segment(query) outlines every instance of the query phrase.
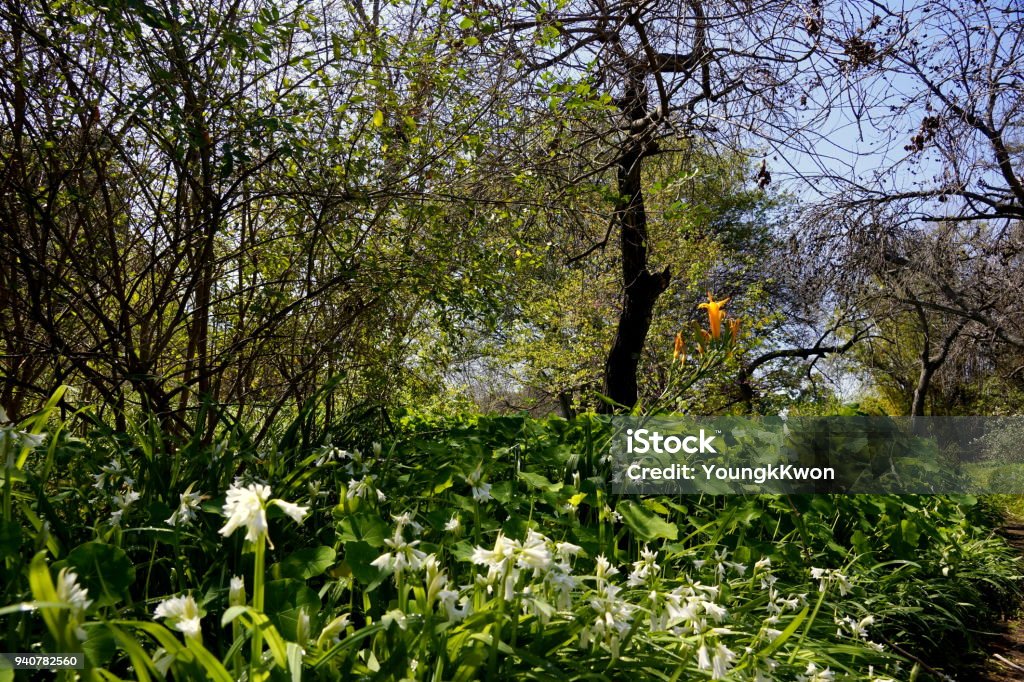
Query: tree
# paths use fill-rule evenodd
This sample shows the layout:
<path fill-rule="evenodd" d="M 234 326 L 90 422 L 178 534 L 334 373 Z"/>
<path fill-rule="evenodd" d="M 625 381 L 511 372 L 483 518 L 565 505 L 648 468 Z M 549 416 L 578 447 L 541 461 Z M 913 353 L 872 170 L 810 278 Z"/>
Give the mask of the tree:
<path fill-rule="evenodd" d="M 560 168 L 564 184 L 605 183 L 605 195 L 615 199 L 607 218 L 608 232 L 583 251 L 589 252 L 615 241 L 621 270 L 621 304 L 614 338 L 604 365 L 604 392 L 613 405 L 634 406 L 638 397 L 637 371 L 658 299 L 671 283 L 671 269 L 654 267 L 650 260 L 650 232 L 644 173 L 652 157 L 698 144 L 717 144 L 739 150 L 751 132 L 763 127 L 777 131 L 795 124 L 788 113 L 807 76 L 813 80 L 820 27 L 812 25 L 821 7 L 783 1 L 706 3 L 694 0 L 681 2 L 573 2 L 552 6 L 530 3 L 505 8 L 484 3 L 479 10 L 465 10 L 482 29 L 494 61 L 514 60 L 547 87 L 547 115 L 556 117 L 546 169 Z M 770 172 L 763 164 L 757 178 L 763 184 L 770 182 Z"/>
<path fill-rule="evenodd" d="M 662 154 L 650 160 L 650 169 L 661 181 L 649 185 L 646 195 L 649 247 L 661 255 L 662 264 L 677 273 L 657 303 L 640 366 L 646 381 L 638 386 L 640 402 L 649 405 L 664 391 L 676 332 L 695 323 L 707 325 L 706 314 L 697 307 L 711 289 L 734 299 L 729 308 L 731 316 L 744 318 L 749 331 L 744 345 L 752 347 L 777 341 L 776 307 L 781 284 L 764 275 L 764 265 L 779 256 L 783 246 L 775 235 L 783 214 L 782 201 L 751 182 L 753 171 L 745 155 L 690 150 L 686 153 Z M 596 248 L 572 225 L 555 222 L 537 233 L 550 243 L 521 273 L 525 286 L 495 330 L 480 335 L 480 363 L 486 365 L 493 400 L 506 399 L 506 407 L 551 409 L 555 405 L 564 414 L 601 405 L 594 396 L 600 390 L 608 340 L 619 316 L 621 273 L 616 248 Z M 694 393 L 691 408 L 709 411 L 723 409 L 729 382 L 719 377 L 719 387 L 700 398 Z M 603 199 L 597 193 L 571 199 L 582 207 L 599 206 Z M 593 232 L 607 232 L 607 216 L 590 216 Z"/>
<path fill-rule="evenodd" d="M 829 299 L 871 311 L 887 310 L 917 330 L 917 377 L 908 389 L 910 413 L 922 414 L 932 381 L 949 357 L 967 354 L 986 356 L 989 368 L 1005 365 L 998 357 L 1019 353 L 1023 343 L 1021 280 L 1024 191 L 1021 154 L 1024 35 L 1021 9 L 996 2 L 923 2 L 897 10 L 879 6 L 855 36 L 862 59 L 851 75 L 850 93 L 862 142 L 877 141 L 874 149 L 862 147 L 863 157 L 875 168 L 859 175 L 852 164 L 833 163 L 817 180 L 836 190 L 827 203 L 808 210 L 802 228 L 801 259 L 818 265 L 808 278 L 820 278 Z"/>
<path fill-rule="evenodd" d="M 453 197 L 472 194 L 472 160 L 489 132 L 474 123 L 495 103 L 467 85 L 458 30 L 445 9 L 426 15 L 403 3 L 367 12 L 360 4 L 277 5 L 256 0 L 240 3 L 5 4 L 0 19 L 2 67 L 12 77 L 0 90 L 3 117 L 0 258 L 4 373 L 2 398 L 15 415 L 26 390 L 44 394 L 63 382 L 85 383 L 84 399 L 112 407 L 120 420 L 136 407 L 150 408 L 169 433 L 211 435 L 218 410 L 269 423 L 282 409 L 293 409 L 315 394 L 330 376 L 346 374 L 349 402 L 400 389 L 410 337 L 427 336 L 489 306 L 488 295 L 465 273 L 488 270 L 489 244 L 479 239 L 486 215 L 465 211 Z M 203 404 L 214 407 L 201 424 L 194 420 Z"/>

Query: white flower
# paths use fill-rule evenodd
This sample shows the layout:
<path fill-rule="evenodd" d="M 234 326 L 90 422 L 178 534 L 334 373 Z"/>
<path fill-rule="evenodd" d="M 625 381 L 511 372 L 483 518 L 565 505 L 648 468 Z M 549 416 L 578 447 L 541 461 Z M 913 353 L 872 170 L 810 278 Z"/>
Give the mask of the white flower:
<path fill-rule="evenodd" d="M 302 523 L 305 517 L 308 512 L 309 508 L 301 506 L 279 499 L 275 499 L 270 502 L 277 506 L 288 516 L 297 523 Z"/>
<path fill-rule="evenodd" d="M 459 519 L 457 515 L 453 514 L 449 520 L 445 523 L 444 528 L 445 531 L 455 533 L 461 528 L 461 524 Z"/>
<path fill-rule="evenodd" d="M 503 533 L 498 533 L 493 550 L 487 550 L 479 546 L 475 548 L 471 556 L 471 562 L 489 567 L 486 581 L 489 593 L 496 582 L 503 586 L 502 598 L 508 601 L 514 598 L 514 590 L 518 575 L 518 569 L 512 567 L 513 557 L 521 547 L 518 542 L 508 540 Z"/>
<path fill-rule="evenodd" d="M 389 611 L 382 616 L 381 621 L 385 626 L 385 628 L 389 628 L 392 623 L 397 623 L 400 629 L 403 630 L 407 629 L 407 617 L 405 613 L 398 609 L 394 609 Z"/>
<path fill-rule="evenodd" d="M 491 488 L 491 484 L 482 482 L 482 462 L 471 474 L 465 477 L 466 482 L 470 484 L 472 497 L 479 502 L 484 502 L 493 499 L 490 492 Z"/>
<path fill-rule="evenodd" d="M 199 508 L 201 502 L 204 498 L 200 492 L 193 492 L 191 483 L 187 490 L 179 495 L 180 502 L 178 507 L 165 522 L 167 525 L 174 526 L 180 525 L 185 526 L 189 525 L 196 517 L 196 512 Z"/>
<path fill-rule="evenodd" d="M 568 542 L 560 542 L 555 544 L 555 555 L 562 559 L 566 559 L 572 556 L 575 556 L 582 552 L 582 547 Z"/>
<path fill-rule="evenodd" d="M 113 497 L 114 502 L 122 511 L 141 498 L 140 493 L 132 489 L 130 485 L 129 485 L 122 494 L 116 495 Z"/>
<path fill-rule="evenodd" d="M 438 593 L 438 598 L 440 603 L 446 611 L 447 617 L 450 621 L 455 622 L 463 620 L 468 614 L 469 609 L 467 597 L 460 597 L 457 591 L 444 589 Z"/>
<path fill-rule="evenodd" d="M 697 667 L 701 670 L 707 670 L 711 669 L 711 662 L 707 647 L 702 643 L 697 652 Z"/>
<path fill-rule="evenodd" d="M 228 520 L 218 533 L 228 538 L 235 530 L 244 526 L 246 530 L 246 540 L 250 542 L 256 542 L 261 535 L 266 535 L 268 528 L 265 509 L 265 502 L 270 498 L 271 490 L 268 486 L 262 484 L 254 483 L 241 488 L 237 483 L 233 483 L 228 489 L 223 511 Z"/>
<path fill-rule="evenodd" d="M 407 570 L 417 571 L 423 566 L 423 562 L 427 555 L 423 552 L 414 548 L 420 541 L 406 542 L 402 534 L 402 530 L 400 526 L 396 530 L 393 538 L 384 541 L 394 551 L 381 555 L 370 564 L 386 573 L 401 574 Z"/>
<path fill-rule="evenodd" d="M 844 630 L 853 638 L 857 638 L 866 640 L 868 636 L 868 629 L 874 622 L 874 616 L 868 615 L 858 621 L 851 617 L 847 616 L 842 619 L 836 619 L 836 622 L 839 627 L 837 631 L 837 636 L 843 636 Z"/>
<path fill-rule="evenodd" d="M 198 637 L 201 632 L 200 620 L 204 614 L 200 610 L 192 595 L 182 597 L 175 597 L 165 600 L 158 605 L 154 613 L 154 619 L 162 618 L 167 620 L 168 625 L 181 632 L 188 637 Z"/>
<path fill-rule="evenodd" d="M 628 584 L 633 587 L 641 585 L 645 583 L 647 579 L 656 576 L 660 571 L 660 566 L 656 563 L 657 555 L 657 551 L 651 551 L 646 544 L 641 552 L 641 558 L 637 561 L 633 563 L 633 569 L 628 578 Z"/>
<path fill-rule="evenodd" d="M 598 585 L 602 585 L 607 578 L 619 573 L 618 569 L 612 565 L 602 553 L 595 558 L 595 576 L 597 579 Z"/>
<path fill-rule="evenodd" d="M 128 510 L 133 503 L 140 499 L 141 494 L 131 488 L 131 484 L 129 481 L 123 493 L 119 494 L 113 496 L 113 501 L 117 509 L 111 515 L 111 524 L 115 526 L 120 525 L 123 516 Z"/>
<path fill-rule="evenodd" d="M 471 558 L 472 562 L 479 565 L 484 565 L 492 569 L 499 569 L 503 570 L 508 559 L 512 557 L 515 549 L 514 544 L 506 539 L 503 533 L 498 533 L 493 550 L 487 550 L 479 546 L 474 549 Z"/>
<path fill-rule="evenodd" d="M 337 447 L 331 444 L 325 444 L 316 451 L 318 457 L 314 462 L 314 467 L 320 467 L 329 462 L 336 460 L 341 461 L 353 459 L 352 453 Z"/>
<path fill-rule="evenodd" d="M 263 484 L 253 483 L 243 487 L 237 479 L 226 492 L 226 500 L 222 510 L 228 521 L 218 532 L 227 538 L 236 530 L 242 527 L 246 528 L 246 541 L 257 542 L 260 537 L 265 537 L 269 545 L 273 548 L 268 535 L 266 509 L 271 493 L 270 487 Z M 295 521 L 301 523 L 309 509 L 277 498 L 269 501 L 269 503 L 278 506 L 284 513 Z"/>
<path fill-rule="evenodd" d="M 599 596 L 590 600 L 590 604 L 596 613 L 596 618 L 588 633 L 587 639 L 593 638 L 603 640 L 610 650 L 613 657 L 618 657 L 621 640 L 630 630 L 630 622 L 636 607 L 625 600 L 618 597 L 620 588 L 612 585 L 608 585 L 599 591 Z"/>
<path fill-rule="evenodd" d="M 737 656 L 723 644 L 720 641 L 716 646 L 714 655 L 712 661 L 712 679 L 724 679 L 727 675 L 733 661 Z"/>
<path fill-rule="evenodd" d="M 700 603 L 705 613 L 717 622 L 721 622 L 727 614 L 727 609 L 713 601 L 703 600 Z"/>
<path fill-rule="evenodd" d="M 46 441 L 46 434 L 34 434 L 23 431 L 19 432 L 21 446 L 24 448 L 34 449 L 40 447 Z"/>
<path fill-rule="evenodd" d="M 350 500 L 357 497 L 361 499 L 375 491 L 378 498 L 382 503 L 385 499 L 384 494 L 380 491 L 375 489 L 374 484 L 374 478 L 370 475 L 366 475 L 361 479 L 352 481 L 349 485 L 346 494 L 346 498 Z"/>
<path fill-rule="evenodd" d="M 316 646 L 320 648 L 330 641 L 340 641 L 339 635 L 348 627 L 350 620 L 349 614 L 342 614 L 334 619 L 324 627 L 317 640 Z"/>
<path fill-rule="evenodd" d="M 852 589 L 852 585 L 846 576 L 838 571 L 833 571 L 833 578 L 838 584 L 841 596 L 846 596 Z"/>
<path fill-rule="evenodd" d="M 311 480 L 307 483 L 307 488 L 311 501 L 318 497 L 327 496 L 327 491 L 322 490 L 322 482 Z"/>
<path fill-rule="evenodd" d="M 77 581 L 78 577 L 76 573 L 68 571 L 68 568 L 62 568 L 58 575 L 56 587 L 57 595 L 60 602 L 70 605 L 72 611 L 80 612 L 88 608 L 92 601 L 88 599 L 88 590 L 80 586 Z"/>
<path fill-rule="evenodd" d="M 834 582 L 838 585 L 841 596 L 845 596 L 852 590 L 852 586 L 848 578 L 838 570 L 812 567 L 811 570 L 811 578 L 819 580 L 819 591 L 824 592 L 830 582 Z"/>
<path fill-rule="evenodd" d="M 246 599 L 244 583 L 243 577 L 233 576 L 230 581 L 228 602 L 230 606 L 238 606 L 245 605 Z"/>
<path fill-rule="evenodd" d="M 477 485 L 472 487 L 471 492 L 473 499 L 479 502 L 484 502 L 493 499 L 490 492 L 492 485 L 486 482 L 482 482 Z"/>
<path fill-rule="evenodd" d="M 799 675 L 795 678 L 800 682 L 831 682 L 834 678 L 834 673 L 827 667 L 823 670 L 818 670 L 817 666 L 814 662 L 810 662 L 807 667 L 804 675 Z"/>
<path fill-rule="evenodd" d="M 425 573 L 426 599 L 429 609 L 440 592 L 446 588 L 448 582 L 448 578 L 436 555 L 430 554 L 424 558 L 422 563 Z"/>
<path fill-rule="evenodd" d="M 525 541 L 521 547 L 517 547 L 515 552 L 517 565 L 521 568 L 533 568 L 536 574 L 549 568 L 552 563 L 552 555 L 547 546 L 548 540 L 545 536 L 531 529 L 528 533 Z"/>
<path fill-rule="evenodd" d="M 100 473 L 92 475 L 95 481 L 93 487 L 99 490 L 103 490 L 107 484 L 108 478 L 112 481 L 116 477 L 123 477 L 125 470 L 121 465 L 118 459 L 115 457 L 105 466 L 100 466 Z"/>
<path fill-rule="evenodd" d="M 419 534 L 423 531 L 423 526 L 414 520 L 413 514 L 410 512 L 405 512 L 399 515 L 391 515 L 399 530 L 407 526 L 411 528 L 415 534 Z"/>
<path fill-rule="evenodd" d="M 74 629 L 75 636 L 80 642 L 84 642 L 88 636 L 81 624 L 85 618 L 85 611 L 93 601 L 89 597 L 89 591 L 78 584 L 78 576 L 73 573 L 69 573 L 66 568 L 62 568 L 57 576 L 57 600 L 68 605 L 68 622 Z M 33 608 L 29 604 L 29 609 Z"/>

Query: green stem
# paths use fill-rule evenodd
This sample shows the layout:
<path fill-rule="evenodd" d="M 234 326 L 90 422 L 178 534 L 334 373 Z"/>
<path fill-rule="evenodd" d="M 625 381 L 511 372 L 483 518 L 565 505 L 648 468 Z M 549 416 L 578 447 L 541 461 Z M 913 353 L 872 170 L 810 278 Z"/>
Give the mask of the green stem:
<path fill-rule="evenodd" d="M 492 626 L 492 645 L 489 654 L 489 679 L 497 679 L 498 663 L 498 651 L 502 635 L 505 613 L 505 604 L 504 595 L 505 583 L 509 578 L 508 574 L 500 581 L 499 586 L 502 591 L 497 595 L 498 611 L 494 624 Z"/>
<path fill-rule="evenodd" d="M 399 609 L 403 614 L 407 612 L 407 595 L 404 586 L 402 572 L 400 571 L 395 573 L 395 579 L 398 596 L 398 605 Z"/>
<path fill-rule="evenodd" d="M 232 665 L 236 678 L 240 678 L 242 670 L 242 655 L 240 650 L 235 652 L 232 661 Z M 238 641 L 242 634 L 241 631 L 241 626 L 237 617 L 232 623 L 232 638 L 233 643 Z"/>
<path fill-rule="evenodd" d="M 12 469 L 14 465 L 13 458 L 13 452 L 10 456 L 10 461 L 8 461 L 8 451 L 10 448 L 9 439 L 13 436 L 9 433 L 0 435 L 0 441 L 3 445 L 2 451 L 0 451 L 0 457 L 4 462 L 4 484 L 3 507 L 3 521 L 10 522 L 12 518 Z"/>
<path fill-rule="evenodd" d="M 480 502 L 474 498 L 474 541 L 476 545 L 479 545 L 481 541 L 481 533 L 480 531 L 481 525 Z"/>
<path fill-rule="evenodd" d="M 264 581 L 265 559 L 265 536 L 261 535 L 257 540 L 254 547 L 255 553 L 253 584 L 253 608 L 262 615 L 264 607 Z M 255 671 L 261 663 L 262 655 L 262 623 L 253 633 L 251 660 L 250 679 L 254 679 Z"/>

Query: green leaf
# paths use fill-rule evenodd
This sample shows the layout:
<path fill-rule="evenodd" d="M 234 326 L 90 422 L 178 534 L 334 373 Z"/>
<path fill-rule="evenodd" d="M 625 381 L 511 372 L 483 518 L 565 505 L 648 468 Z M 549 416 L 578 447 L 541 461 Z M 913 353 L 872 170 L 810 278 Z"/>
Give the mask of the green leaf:
<path fill-rule="evenodd" d="M 459 24 L 459 28 L 463 30 L 467 30 L 471 29 L 475 26 L 475 22 L 472 18 L 468 17 L 464 17 Z"/>
<path fill-rule="evenodd" d="M 88 589 L 90 597 L 94 598 L 97 605 L 112 605 L 120 601 L 136 577 L 135 568 L 124 551 L 119 548 L 97 541 L 91 541 L 78 546 L 67 555 L 64 562 L 78 574 L 80 583 Z"/>
<path fill-rule="evenodd" d="M 373 116 L 373 125 L 378 128 L 383 126 L 384 122 L 384 113 L 380 110 L 376 110 Z"/>
<path fill-rule="evenodd" d="M 21 526 L 17 521 L 11 520 L 12 521 L 0 522 L 0 555 L 7 556 L 13 556 L 17 554 L 21 544 L 22 536 Z"/>
<path fill-rule="evenodd" d="M 281 577 L 299 580 L 305 580 L 322 574 L 334 564 L 337 555 L 333 548 L 326 546 L 320 546 L 301 549 L 288 556 L 278 564 Z"/>
<path fill-rule="evenodd" d="M 58 596 L 50 574 L 50 570 L 46 563 L 46 553 L 41 551 L 35 555 L 30 565 L 29 572 L 29 583 L 33 598 L 36 602 L 59 603 Z M 55 638 L 59 637 L 59 624 L 58 615 L 51 609 L 44 607 L 41 611 L 44 620 L 51 633 Z"/>
<path fill-rule="evenodd" d="M 311 627 L 314 627 L 321 605 L 319 596 L 302 582 L 289 579 L 268 581 L 265 586 L 265 602 L 264 609 L 271 621 L 286 640 L 297 640 L 297 624 L 302 611 L 310 618 Z"/>
<path fill-rule="evenodd" d="M 101 666 L 112 659 L 116 650 L 116 642 L 108 627 L 102 623 L 96 623 L 86 628 L 86 638 L 82 643 L 82 648 L 86 658 L 92 666 Z"/>
<path fill-rule="evenodd" d="M 918 527 L 913 520 L 908 519 L 904 519 L 900 522 L 903 539 L 909 548 L 916 548 L 920 537 L 920 532 Z"/>
<path fill-rule="evenodd" d="M 381 554 L 366 542 L 357 541 L 345 543 L 345 560 L 356 579 L 365 584 L 371 584 L 379 580 L 381 575 L 380 571 L 370 564 Z"/>
<path fill-rule="evenodd" d="M 302 674 L 303 654 L 303 648 L 294 642 L 286 642 L 286 649 L 287 665 L 292 682 L 300 682 Z"/>
<path fill-rule="evenodd" d="M 559 490 L 565 485 L 561 482 L 553 483 L 541 474 L 530 472 L 521 471 L 517 476 L 529 486 L 533 488 L 549 492 L 554 492 Z"/>
<path fill-rule="evenodd" d="M 341 542 L 346 543 L 357 541 L 362 541 L 375 548 L 383 547 L 385 538 L 389 535 L 389 527 L 380 517 L 373 513 L 364 512 L 352 514 L 343 518 L 338 527 L 338 538 Z"/>
<path fill-rule="evenodd" d="M 187 638 L 187 649 L 193 653 L 206 672 L 209 678 L 218 682 L 233 682 L 233 679 L 221 662 L 216 659 L 201 643 L 192 638 Z"/>
<path fill-rule="evenodd" d="M 621 514 L 626 525 L 642 540 L 649 541 L 660 538 L 670 540 L 676 540 L 678 536 L 678 530 L 675 525 L 666 521 L 660 517 L 629 500 L 623 500 L 618 503 L 616 510 Z"/>

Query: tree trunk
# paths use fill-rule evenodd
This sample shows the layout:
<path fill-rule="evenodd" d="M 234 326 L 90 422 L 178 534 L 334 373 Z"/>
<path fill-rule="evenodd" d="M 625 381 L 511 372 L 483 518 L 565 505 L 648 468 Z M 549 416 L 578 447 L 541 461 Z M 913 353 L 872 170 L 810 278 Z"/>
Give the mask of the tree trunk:
<path fill-rule="evenodd" d="M 666 268 L 660 275 L 648 272 L 647 251 L 647 218 L 643 199 L 641 170 L 643 157 L 653 152 L 648 144 L 636 143 L 620 158 L 618 170 L 618 185 L 620 204 L 616 211 L 620 229 L 623 282 L 623 300 L 615 339 L 606 361 L 604 393 L 614 404 L 601 406 L 602 412 L 612 412 L 619 405 L 632 409 L 638 399 L 638 368 L 641 355 L 652 320 L 655 303 L 670 281 L 670 271 Z"/>
<path fill-rule="evenodd" d="M 925 408 L 927 394 L 933 374 L 938 367 L 930 362 L 925 361 L 922 365 L 917 385 L 915 389 L 912 401 L 910 413 L 911 417 L 923 416 Z"/>

